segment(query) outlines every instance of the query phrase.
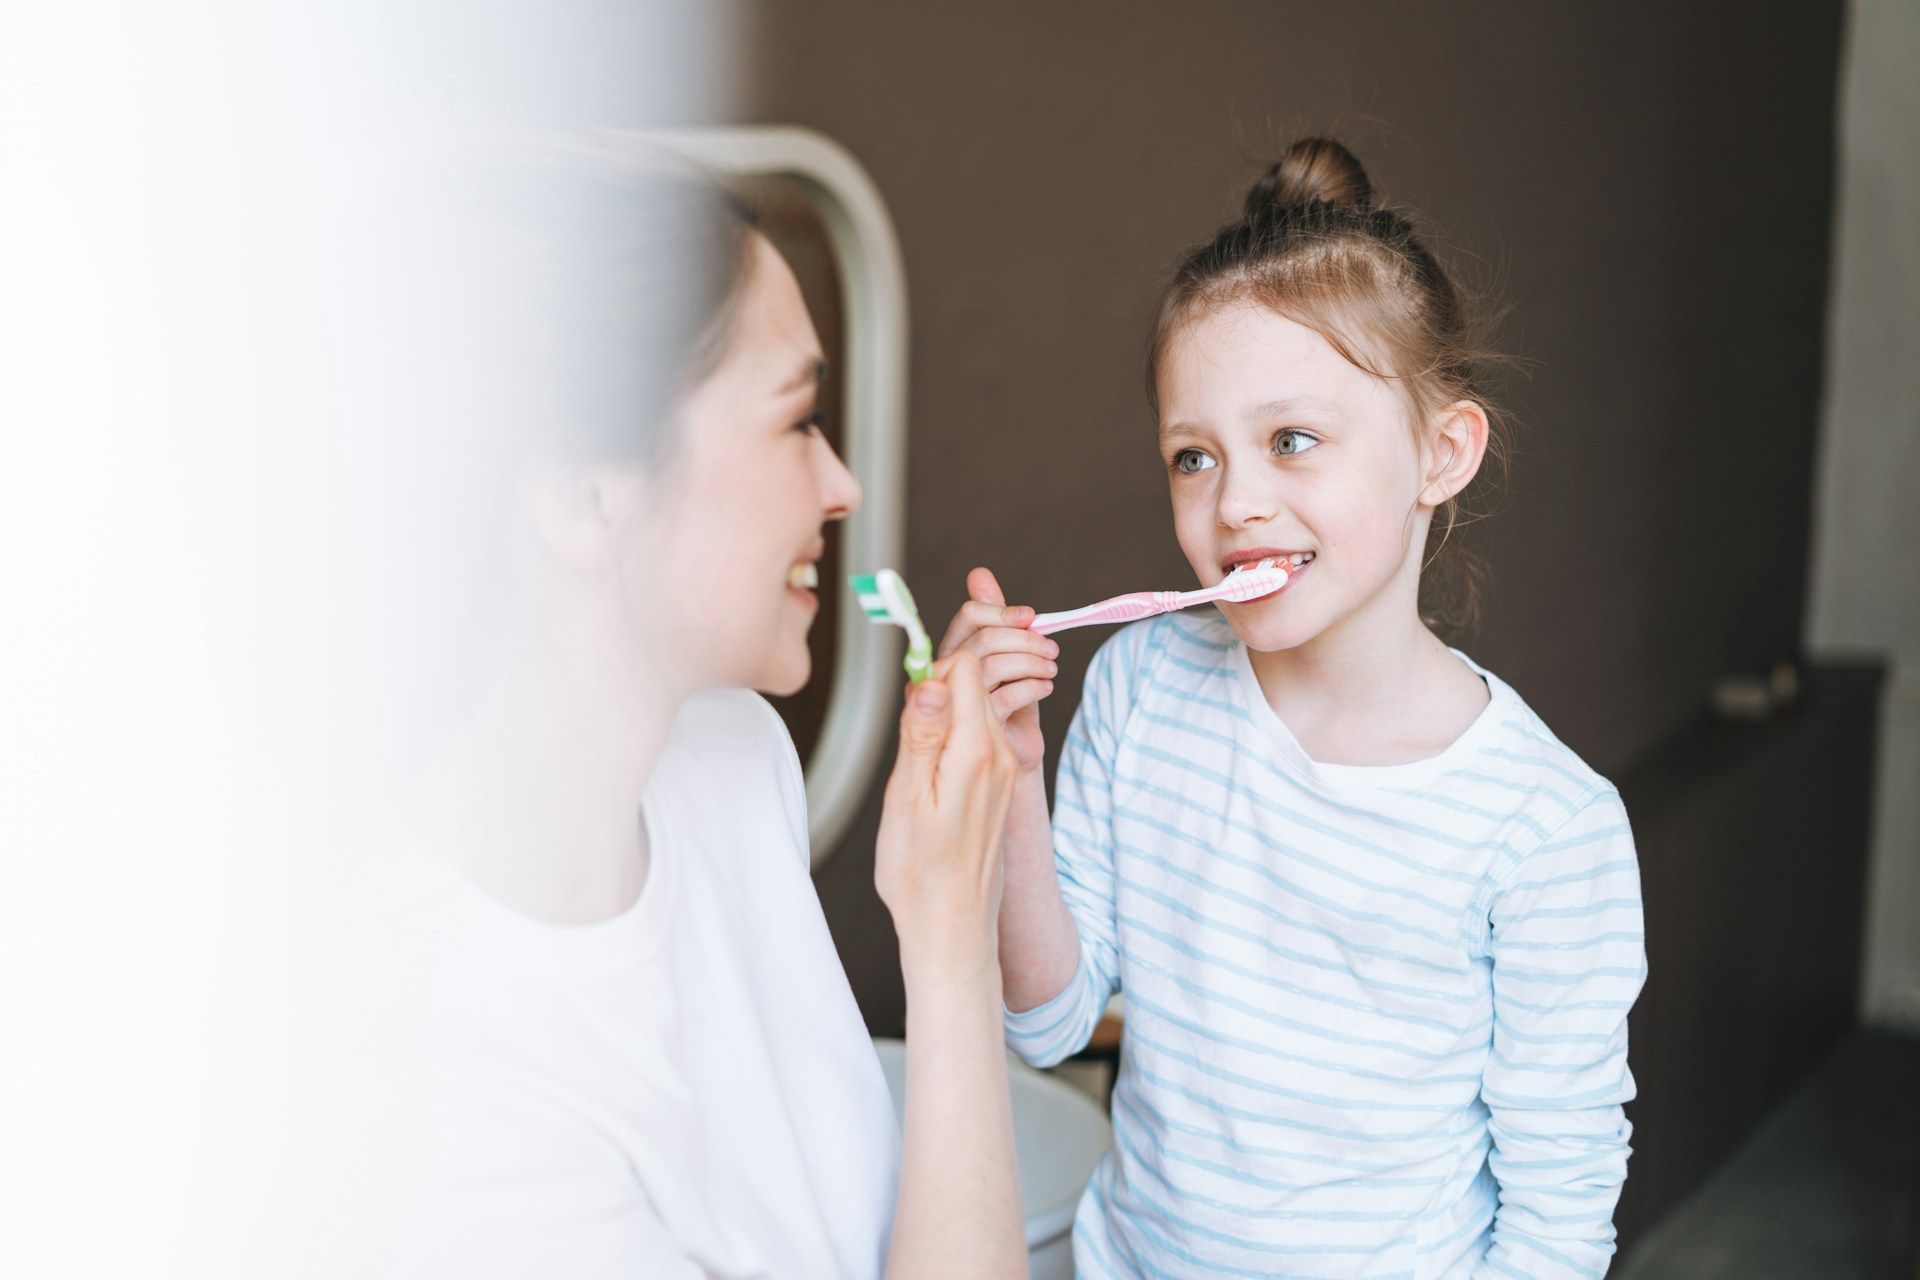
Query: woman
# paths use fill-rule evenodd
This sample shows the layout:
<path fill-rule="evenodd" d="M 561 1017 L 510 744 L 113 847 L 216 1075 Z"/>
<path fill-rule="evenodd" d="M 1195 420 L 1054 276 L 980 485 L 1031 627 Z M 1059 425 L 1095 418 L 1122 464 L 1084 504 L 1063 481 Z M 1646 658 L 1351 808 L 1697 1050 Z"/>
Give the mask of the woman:
<path fill-rule="evenodd" d="M 555 162 L 518 176 L 504 201 L 516 230 L 503 252 L 547 335 L 558 427 L 516 463 L 501 639 L 473 676 L 474 705 L 412 807 L 457 874 L 429 882 L 437 978 L 427 994 L 436 1134 L 430 1187 L 410 1228 L 401 1268 L 423 1276 L 1024 1276 L 996 954 L 998 841 L 1014 768 L 972 657 L 958 654 L 909 695 L 876 851 L 876 882 L 899 931 L 911 1027 L 904 1146 L 895 1133 L 887 1089 L 812 891 L 799 760 L 761 693 L 790 694 L 808 679 L 814 574 L 826 526 L 857 507 L 859 488 L 817 428 L 821 347 L 788 264 L 723 196 L 697 183 L 624 174 L 606 163 Z"/>

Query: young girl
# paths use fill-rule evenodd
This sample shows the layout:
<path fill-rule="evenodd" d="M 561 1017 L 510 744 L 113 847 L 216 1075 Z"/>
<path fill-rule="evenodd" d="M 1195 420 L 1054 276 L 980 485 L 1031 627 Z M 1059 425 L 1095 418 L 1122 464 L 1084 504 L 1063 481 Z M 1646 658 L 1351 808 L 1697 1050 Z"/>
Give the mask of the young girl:
<path fill-rule="evenodd" d="M 1490 418 L 1456 288 L 1401 215 L 1379 206 L 1359 162 L 1335 141 L 1297 142 L 1249 194 L 1244 215 L 1181 263 L 1157 316 L 1149 367 L 1178 540 L 1202 584 L 1216 583 L 1239 564 L 1282 556 L 1295 568 L 1282 591 L 1222 610 L 1163 616 L 1120 630 L 1096 654 L 1063 752 L 1051 824 L 1041 779 L 1037 702 L 1050 691 L 1056 645 L 1023 629 L 1032 611 L 1007 608 L 991 573 L 979 569 L 943 647 L 978 653 L 1023 768 L 1009 821 L 1001 941 L 1009 1041 L 1028 1061 L 1047 1066 L 1083 1048 L 1111 995 L 1125 992 L 1125 1048 L 1113 1098 L 1116 1141 L 1078 1207 L 1074 1251 L 1081 1276 L 1596 1277 L 1606 1272 L 1628 1151 L 1627 1013 L 1644 979 L 1640 893 L 1631 833 L 1617 792 L 1552 735 L 1511 687 L 1435 637 L 1418 610 L 1421 581 L 1488 449 Z"/>

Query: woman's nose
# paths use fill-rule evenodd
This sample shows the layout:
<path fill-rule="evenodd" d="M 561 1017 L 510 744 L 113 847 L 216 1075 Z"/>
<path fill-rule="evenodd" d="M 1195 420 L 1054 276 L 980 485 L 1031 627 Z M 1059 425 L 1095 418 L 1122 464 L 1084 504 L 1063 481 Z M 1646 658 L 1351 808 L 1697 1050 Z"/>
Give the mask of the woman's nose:
<path fill-rule="evenodd" d="M 862 495 L 859 483 L 829 442 L 821 439 L 818 444 L 822 454 L 822 492 L 826 520 L 844 520 L 859 507 Z"/>

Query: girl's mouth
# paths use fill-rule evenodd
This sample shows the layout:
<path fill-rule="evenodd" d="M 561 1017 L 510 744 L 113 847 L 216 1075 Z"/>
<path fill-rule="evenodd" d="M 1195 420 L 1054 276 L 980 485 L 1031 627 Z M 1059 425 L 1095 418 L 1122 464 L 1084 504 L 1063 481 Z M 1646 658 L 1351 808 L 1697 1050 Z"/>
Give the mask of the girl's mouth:
<path fill-rule="evenodd" d="M 1316 558 L 1316 553 L 1309 551 L 1282 552 L 1263 548 L 1248 552 L 1236 552 L 1222 565 L 1229 574 L 1266 565 L 1277 564 L 1287 569 L 1287 581 L 1275 591 L 1239 603 L 1243 605 L 1270 601 L 1287 591 Z"/>

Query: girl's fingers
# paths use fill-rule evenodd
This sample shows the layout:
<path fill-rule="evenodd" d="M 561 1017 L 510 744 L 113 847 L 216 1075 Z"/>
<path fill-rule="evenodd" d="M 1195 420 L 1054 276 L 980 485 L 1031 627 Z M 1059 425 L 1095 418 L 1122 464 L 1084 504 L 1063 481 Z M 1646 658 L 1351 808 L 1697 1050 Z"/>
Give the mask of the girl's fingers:
<path fill-rule="evenodd" d="M 973 600 L 1002 606 L 1006 605 L 1006 598 L 991 570 L 982 566 L 971 570 L 967 577 L 968 595 Z"/>
<path fill-rule="evenodd" d="M 1000 687 L 1022 680 L 1052 680 L 1057 674 L 1057 664 L 1049 659 L 1031 652 L 1005 652 L 986 655 L 981 662 L 984 682 L 988 689 L 997 691 Z"/>
<path fill-rule="evenodd" d="M 938 649 L 939 655 L 944 656 L 957 650 L 983 629 L 990 628 L 1024 629 L 1036 615 L 1034 610 L 1027 606 L 1008 606 L 969 599 L 956 613 L 941 641 Z"/>
<path fill-rule="evenodd" d="M 1027 679 L 1004 685 L 994 690 L 991 696 L 992 707 L 997 715 L 1003 722 L 1017 712 L 1035 704 L 1051 694 L 1054 686 L 1052 679 Z"/>
<path fill-rule="evenodd" d="M 1025 629 L 996 626 L 979 630 L 969 637 L 962 646 L 984 660 L 997 653 L 1023 653 L 1049 660 L 1057 659 L 1060 651 L 1058 642 Z"/>

